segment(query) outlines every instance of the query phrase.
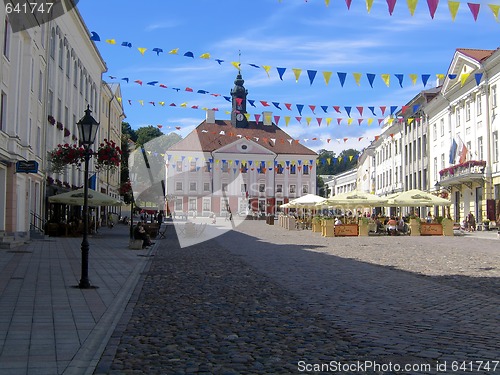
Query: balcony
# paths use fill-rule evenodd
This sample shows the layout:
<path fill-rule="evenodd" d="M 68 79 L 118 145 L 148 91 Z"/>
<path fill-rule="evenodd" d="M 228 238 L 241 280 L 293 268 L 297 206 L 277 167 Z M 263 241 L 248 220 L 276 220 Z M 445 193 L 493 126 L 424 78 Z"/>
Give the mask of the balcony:
<path fill-rule="evenodd" d="M 484 170 L 486 165 L 486 161 L 480 160 L 481 161 L 472 160 L 466 162 L 449 167 L 439 171 L 440 177 L 439 185 L 446 186 L 450 186 L 464 184 L 470 188 L 472 188 L 472 183 L 475 182 L 481 184 L 484 178 Z"/>

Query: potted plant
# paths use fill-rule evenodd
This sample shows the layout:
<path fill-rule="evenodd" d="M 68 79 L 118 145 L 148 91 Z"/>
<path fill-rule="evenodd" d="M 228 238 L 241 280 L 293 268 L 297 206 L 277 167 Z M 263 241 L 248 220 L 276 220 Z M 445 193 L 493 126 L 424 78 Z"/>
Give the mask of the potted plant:
<path fill-rule="evenodd" d="M 421 221 L 420 217 L 419 217 L 415 215 L 410 215 L 409 225 L 410 231 L 410 235 L 413 236 L 420 236 L 420 227 Z"/>

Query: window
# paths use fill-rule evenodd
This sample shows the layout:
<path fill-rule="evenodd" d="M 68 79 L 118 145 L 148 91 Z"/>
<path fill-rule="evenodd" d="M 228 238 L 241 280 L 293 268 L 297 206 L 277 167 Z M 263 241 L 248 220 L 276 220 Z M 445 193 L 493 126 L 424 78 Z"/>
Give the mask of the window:
<path fill-rule="evenodd" d="M 196 161 L 191 161 L 190 164 L 190 172 L 196 172 Z"/>
<path fill-rule="evenodd" d="M 0 102 L 0 130 L 6 130 L 6 120 L 7 112 L 6 114 L 7 106 L 7 95 L 3 92 L 1 93 Z"/>
<path fill-rule="evenodd" d="M 482 137 L 478 137 L 478 141 L 477 146 L 478 144 L 477 150 L 478 160 L 483 160 L 484 155 L 483 154 L 483 139 Z"/>
<path fill-rule="evenodd" d="M 290 174 L 296 174 L 296 165 L 294 164 L 292 165 L 290 165 Z"/>
<path fill-rule="evenodd" d="M 183 186 L 182 182 L 176 182 L 175 189 L 177 191 L 181 191 L 183 190 Z"/>
<path fill-rule="evenodd" d="M 243 173 L 247 173 L 248 169 L 248 167 L 247 163 L 241 163 L 241 165 L 240 172 Z"/>
<path fill-rule="evenodd" d="M 441 119 L 440 120 L 440 132 L 441 136 L 444 136 L 445 131 L 444 118 L 443 118 Z M 434 138 L 436 138 L 435 136 Z"/>
<path fill-rule="evenodd" d="M 265 184 L 263 183 L 259 183 L 259 193 L 264 193 L 265 191 Z"/>
<path fill-rule="evenodd" d="M 63 68 L 63 57 L 64 55 L 63 42 L 61 38 L 59 41 L 58 48 L 59 46 L 58 55 L 58 64 L 61 69 Z"/>
<path fill-rule="evenodd" d="M 38 91 L 38 99 L 41 103 L 43 96 L 43 73 L 41 70 L 39 73 Z"/>
<path fill-rule="evenodd" d="M 67 50 L 66 53 L 66 75 L 69 79 L 70 75 L 71 59 L 69 50 Z"/>
<path fill-rule="evenodd" d="M 177 161 L 176 164 L 176 171 L 178 172 L 182 172 L 182 161 Z"/>
<path fill-rule="evenodd" d="M 182 198 L 177 198 L 175 199 L 174 210 L 177 211 L 183 211 L 183 202 Z"/>
<path fill-rule="evenodd" d="M 210 172 L 211 167 L 210 166 L 210 162 L 205 162 L 204 171 L 205 172 Z"/>
<path fill-rule="evenodd" d="M 260 174 L 264 174 L 266 170 L 266 167 L 265 162 L 262 161 L 260 164 L 260 168 L 259 166 L 258 171 Z"/>
<path fill-rule="evenodd" d="M 434 180 L 438 181 L 438 164 L 437 157 L 435 157 L 433 161 L 434 173 Z"/>
<path fill-rule="evenodd" d="M 427 156 L 427 138 L 425 133 L 422 138 L 422 153 L 424 157 Z"/>
<path fill-rule="evenodd" d="M 308 194 L 308 185 L 303 185 L 302 188 L 302 193 L 304 194 Z"/>
<path fill-rule="evenodd" d="M 481 115 L 482 113 L 482 95 L 480 94 L 479 93 L 476 97 L 476 111 L 477 115 Z"/>
<path fill-rule="evenodd" d="M 441 168 L 439 169 L 444 169 L 445 167 L 445 155 L 443 154 L 441 154 Z"/>
<path fill-rule="evenodd" d="M 244 183 L 240 185 L 241 189 L 242 194 L 243 193 L 246 193 L 247 191 L 247 187 L 246 183 Z"/>
<path fill-rule="evenodd" d="M 276 193 L 282 193 L 283 191 L 283 185 L 281 184 L 277 184 L 276 189 Z"/>
<path fill-rule="evenodd" d="M 296 190 L 296 185 L 292 184 L 293 185 L 289 185 L 289 193 L 291 194 L 295 194 Z"/>
<path fill-rule="evenodd" d="M 461 115 L 460 110 L 457 106 L 456 111 L 456 127 L 459 127 L 461 124 Z"/>
<path fill-rule="evenodd" d="M 73 83 L 75 87 L 77 87 L 78 81 L 78 67 L 76 59 L 73 64 Z"/>
<path fill-rule="evenodd" d="M 211 209 L 211 202 L 210 198 L 204 197 L 202 203 L 202 210 L 205 211 L 210 211 Z"/>
<path fill-rule="evenodd" d="M 196 191 L 197 189 L 197 183 L 195 182 L 190 182 L 189 189 L 191 191 Z"/>
<path fill-rule="evenodd" d="M 421 138 L 418 138 L 417 143 L 417 158 L 420 159 L 421 157 Z"/>
<path fill-rule="evenodd" d="M 470 101 L 467 101 L 465 107 L 465 113 L 466 121 L 470 121 L 471 113 L 471 105 Z"/>
<path fill-rule="evenodd" d="M 228 184 L 226 183 L 222 183 L 221 188 L 222 188 L 222 192 L 227 192 L 228 190 Z"/>
<path fill-rule="evenodd" d="M 191 211 L 197 211 L 197 199 L 193 197 L 192 199 L 190 196 L 188 203 L 188 210 Z"/>
<path fill-rule="evenodd" d="M 436 139 L 437 139 L 437 126 L 434 122 L 433 127 L 433 138 Z"/>
<path fill-rule="evenodd" d="M 228 162 L 224 160 L 222 162 L 222 168 L 221 166 L 222 172 L 227 173 L 229 172 L 229 169 Z"/>
<path fill-rule="evenodd" d="M 309 167 L 308 165 L 304 165 L 303 168 L 303 174 L 305 175 L 309 175 Z"/>
<path fill-rule="evenodd" d="M 283 171 L 284 169 L 282 164 L 277 164 L 277 169 L 276 167 L 277 174 L 283 174 Z"/>
<path fill-rule="evenodd" d="M 491 87 L 491 98 L 492 108 L 495 108 L 497 105 L 497 87 L 496 85 Z"/>
<path fill-rule="evenodd" d="M 206 182 L 205 182 L 203 186 L 204 191 L 206 192 L 210 191 L 210 183 Z"/>
<path fill-rule="evenodd" d="M 55 51 L 56 47 L 55 43 L 56 35 L 55 30 L 56 29 L 52 28 L 50 37 L 49 42 L 49 50 L 50 56 L 53 60 L 55 57 Z"/>
<path fill-rule="evenodd" d="M 499 152 L 498 135 L 498 131 L 494 131 L 496 132 L 493 132 L 493 162 L 498 162 L 499 160 Z"/>
<path fill-rule="evenodd" d="M 3 53 L 6 58 L 9 59 L 10 48 L 11 30 L 11 26 L 9 21 L 7 17 L 5 18 L 4 29 L 4 40 Z"/>

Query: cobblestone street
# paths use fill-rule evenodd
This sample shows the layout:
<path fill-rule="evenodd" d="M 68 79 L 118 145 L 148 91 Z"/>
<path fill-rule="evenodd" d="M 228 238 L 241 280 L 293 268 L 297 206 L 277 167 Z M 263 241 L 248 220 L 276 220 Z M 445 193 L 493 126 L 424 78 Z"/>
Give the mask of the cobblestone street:
<path fill-rule="evenodd" d="M 363 366 L 375 366 L 378 373 L 500 373 L 500 308 L 500 253 L 498 240 L 478 238 L 410 237 L 324 238 L 310 231 L 289 231 L 260 222 L 249 222 L 217 239 L 181 250 L 174 238 L 162 241 L 118 328 L 111 339 L 96 372 L 116 374 L 280 374 L 303 373 L 372 373 L 370 367 L 353 367 L 359 360 Z M 339 368 L 339 363 L 353 365 Z"/>

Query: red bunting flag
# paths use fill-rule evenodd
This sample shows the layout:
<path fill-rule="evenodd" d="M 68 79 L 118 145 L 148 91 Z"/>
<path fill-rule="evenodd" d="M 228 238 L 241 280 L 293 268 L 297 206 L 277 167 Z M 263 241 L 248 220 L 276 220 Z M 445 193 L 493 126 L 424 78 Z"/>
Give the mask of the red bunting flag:
<path fill-rule="evenodd" d="M 292 104 L 288 103 L 285 103 L 285 105 L 288 110 L 293 110 L 291 108 Z"/>
<path fill-rule="evenodd" d="M 268 101 L 260 101 L 260 102 L 264 107 L 271 106 L 266 102 Z"/>

